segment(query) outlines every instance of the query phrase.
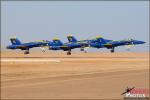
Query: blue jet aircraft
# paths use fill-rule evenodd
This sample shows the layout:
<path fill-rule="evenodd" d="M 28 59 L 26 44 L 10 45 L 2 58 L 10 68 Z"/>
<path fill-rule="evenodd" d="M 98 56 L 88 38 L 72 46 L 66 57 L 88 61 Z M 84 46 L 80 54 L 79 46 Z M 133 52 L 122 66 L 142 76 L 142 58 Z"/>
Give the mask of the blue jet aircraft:
<path fill-rule="evenodd" d="M 82 42 L 86 42 L 90 45 L 87 46 L 92 47 L 100 49 L 98 48 L 103 48 L 112 49 L 109 51 L 113 53 L 115 48 L 115 47 L 122 46 L 128 45 L 126 46 L 132 45 L 143 44 L 147 42 L 136 40 L 130 39 L 117 41 L 105 39 L 101 37 L 96 37 L 96 39 L 87 40 L 77 41 L 77 39 L 76 38 L 72 36 L 69 36 L 67 37 L 69 42 L 75 42 L 73 43 Z"/>
<path fill-rule="evenodd" d="M 5 48 L 8 49 L 18 49 L 25 50 L 24 54 L 29 54 L 29 49 L 35 47 L 39 47 L 46 46 L 48 43 L 43 40 L 38 42 L 33 42 L 25 43 L 21 43 L 21 41 L 19 39 L 15 38 L 11 38 L 10 40 L 12 44 L 13 45 L 9 45 Z"/>
<path fill-rule="evenodd" d="M 84 47 L 82 46 L 86 46 L 89 44 L 85 43 L 75 43 L 77 42 L 71 43 L 65 43 L 61 42 L 58 38 L 53 39 L 53 42 L 51 42 L 49 40 L 48 47 L 49 45 L 49 50 L 59 50 L 68 51 L 67 54 L 67 55 L 71 55 L 71 50 L 77 48 Z"/>
<path fill-rule="evenodd" d="M 85 52 L 86 54 L 86 52 L 85 48 L 89 47 L 89 42 L 91 41 L 92 42 L 96 41 L 94 39 L 92 40 L 84 40 L 78 41 L 74 36 L 70 35 L 68 35 L 67 38 L 69 42 L 70 43 L 74 43 L 83 44 L 87 44 L 80 47 L 81 49 L 80 50 Z"/>

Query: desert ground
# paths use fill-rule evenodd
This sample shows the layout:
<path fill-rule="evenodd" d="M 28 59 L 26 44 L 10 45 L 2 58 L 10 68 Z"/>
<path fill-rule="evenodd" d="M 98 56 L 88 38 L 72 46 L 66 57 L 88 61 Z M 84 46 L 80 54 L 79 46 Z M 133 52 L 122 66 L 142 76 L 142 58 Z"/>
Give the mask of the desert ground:
<path fill-rule="evenodd" d="M 91 52 L 87 53 L 79 52 L 72 52 L 72 55 L 66 55 L 66 52 L 61 52 L 49 51 L 44 53 L 40 52 L 32 52 L 28 55 L 24 55 L 22 51 L 1 51 L 1 98 L 4 99 L 123 99 L 124 96 L 120 94 L 125 91 L 126 87 L 145 88 L 149 88 L 149 53 L 145 53 L 121 52 L 112 53 L 106 52 Z"/>

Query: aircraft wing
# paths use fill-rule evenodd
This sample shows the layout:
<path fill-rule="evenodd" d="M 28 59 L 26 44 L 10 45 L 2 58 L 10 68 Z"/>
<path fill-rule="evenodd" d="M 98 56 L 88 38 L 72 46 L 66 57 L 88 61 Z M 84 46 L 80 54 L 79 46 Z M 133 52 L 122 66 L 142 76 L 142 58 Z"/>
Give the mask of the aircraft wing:
<path fill-rule="evenodd" d="M 62 45 L 64 46 L 59 46 L 59 48 L 64 50 L 68 50 L 72 49 L 77 48 L 76 45 Z"/>
<path fill-rule="evenodd" d="M 22 45 L 21 46 L 17 46 L 17 48 L 21 49 L 25 49 L 29 47 Z"/>
<path fill-rule="evenodd" d="M 107 47 L 108 48 L 113 47 L 113 44 L 104 44 L 103 46 Z"/>
<path fill-rule="evenodd" d="M 37 47 L 41 47 L 49 45 L 48 44 L 48 42 L 42 41 L 40 42 L 33 42 L 25 43 L 19 46 L 21 50 L 22 49 L 30 48 Z"/>
<path fill-rule="evenodd" d="M 60 46 L 58 47 L 64 50 L 68 50 L 70 48 L 67 46 Z"/>
<path fill-rule="evenodd" d="M 58 46 L 63 49 L 68 48 L 68 46 Z"/>
<path fill-rule="evenodd" d="M 112 41 L 112 42 L 105 44 L 103 44 L 103 46 L 109 48 L 113 47 L 126 45 L 126 42 L 122 41 Z"/>

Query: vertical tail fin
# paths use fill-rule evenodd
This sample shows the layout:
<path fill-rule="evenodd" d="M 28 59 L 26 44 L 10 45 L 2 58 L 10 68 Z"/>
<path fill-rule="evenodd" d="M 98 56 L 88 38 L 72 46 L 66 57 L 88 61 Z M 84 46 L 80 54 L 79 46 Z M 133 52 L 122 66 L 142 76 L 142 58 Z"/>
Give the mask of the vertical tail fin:
<path fill-rule="evenodd" d="M 71 42 L 77 42 L 77 40 L 74 36 L 68 35 L 70 36 L 67 36 L 68 41 Z"/>
<path fill-rule="evenodd" d="M 17 38 L 10 38 L 10 40 L 13 46 L 14 45 L 20 45 L 21 43 L 21 41 Z"/>
<path fill-rule="evenodd" d="M 106 43 L 105 39 L 104 39 L 100 36 L 98 36 L 97 38 L 96 36 L 96 40 L 100 43 L 105 44 Z"/>
<path fill-rule="evenodd" d="M 54 38 L 53 41 L 56 45 L 63 45 L 63 44 L 58 38 Z"/>

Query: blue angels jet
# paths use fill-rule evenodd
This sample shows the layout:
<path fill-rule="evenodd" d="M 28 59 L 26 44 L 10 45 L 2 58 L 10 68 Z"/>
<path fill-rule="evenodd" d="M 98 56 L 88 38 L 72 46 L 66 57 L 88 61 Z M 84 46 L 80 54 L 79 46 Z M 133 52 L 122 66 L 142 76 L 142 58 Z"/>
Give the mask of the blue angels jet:
<path fill-rule="evenodd" d="M 86 46 L 89 44 L 85 43 L 75 43 L 77 42 L 71 43 L 65 43 L 61 42 L 58 38 L 54 38 L 53 41 L 54 42 L 50 42 L 49 40 L 48 47 L 49 45 L 49 50 L 59 50 L 68 51 L 67 54 L 67 55 L 71 55 L 71 50 L 77 48 L 84 47 L 82 46 Z"/>
<path fill-rule="evenodd" d="M 21 41 L 17 38 L 10 38 L 10 42 L 11 40 L 12 45 L 9 45 L 5 48 L 8 49 L 18 49 L 25 50 L 24 54 L 29 54 L 29 50 L 30 48 L 39 47 L 46 46 L 47 44 L 47 42 L 43 41 L 45 40 L 34 42 L 25 43 L 21 43 Z"/>
<path fill-rule="evenodd" d="M 67 38 L 70 44 L 71 43 L 75 43 L 82 44 L 86 44 L 82 46 L 81 45 L 80 50 L 85 52 L 86 53 L 87 52 L 85 48 L 89 47 L 89 41 L 94 42 L 96 40 L 82 40 L 78 41 L 74 36 L 70 35 L 68 35 Z"/>
<path fill-rule="evenodd" d="M 94 42 L 90 42 L 90 46 L 92 47 L 99 48 L 103 48 L 112 49 L 109 51 L 113 53 L 115 51 L 115 47 L 122 46 L 126 46 L 124 45 L 131 46 L 140 44 L 144 44 L 146 42 L 132 39 L 130 39 L 117 41 L 105 39 L 101 37 L 97 37 L 96 40 L 98 41 Z"/>
<path fill-rule="evenodd" d="M 130 39 L 117 41 L 106 39 L 105 39 L 101 37 L 97 37 L 94 39 L 89 40 L 77 41 L 77 39 L 76 38 L 72 36 L 68 36 L 67 39 L 68 37 L 69 42 L 75 42 L 73 43 L 82 42 L 86 42 L 90 45 L 87 46 L 92 47 L 100 49 L 98 48 L 103 48 L 112 49 L 109 51 L 113 53 L 115 48 L 116 47 L 120 46 L 124 46 L 127 45 L 128 46 L 140 44 L 144 44 L 146 42 L 137 40 Z"/>

